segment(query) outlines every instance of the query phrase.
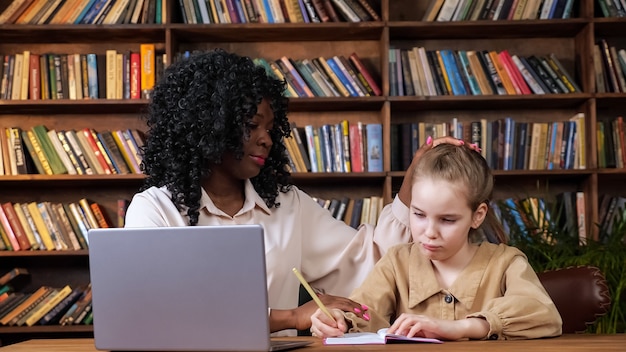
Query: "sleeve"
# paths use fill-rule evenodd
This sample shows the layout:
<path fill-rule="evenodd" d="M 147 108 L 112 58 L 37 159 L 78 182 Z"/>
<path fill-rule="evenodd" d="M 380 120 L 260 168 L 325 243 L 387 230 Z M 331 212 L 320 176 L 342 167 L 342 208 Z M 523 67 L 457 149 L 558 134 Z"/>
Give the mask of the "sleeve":
<path fill-rule="evenodd" d="M 397 296 L 397 272 L 395 269 L 394 260 L 398 255 L 397 250 L 393 249 L 385 254 L 375 266 L 371 273 L 366 278 L 362 285 L 357 288 L 350 297 L 352 299 L 357 302 L 362 302 L 368 305 L 368 312 L 371 320 L 367 321 L 350 312 L 344 313 L 350 327 L 349 332 L 376 332 L 380 329 L 389 327 L 391 319 L 396 316 Z"/>
<path fill-rule="evenodd" d="M 540 282 L 535 272 L 525 258 L 517 255 L 510 263 L 504 274 L 504 296 L 493 299 L 486 304 L 484 311 L 468 315 L 467 317 L 482 317 L 488 321 L 490 328 L 487 338 L 492 339 L 530 339 L 557 336 L 561 335 L 562 321 L 558 310 Z"/>
<path fill-rule="evenodd" d="M 158 227 L 183 226 L 187 225 L 177 209 L 166 193 L 157 190 L 157 192 L 151 192 L 145 191 L 134 195 L 132 200 L 127 209 L 125 220 L 125 227 Z"/>
<path fill-rule="evenodd" d="M 347 297 L 364 279 L 384 253 L 393 245 L 409 242 L 411 238 L 408 222 L 408 208 L 396 197 L 393 202 L 383 208 L 376 227 L 366 224 L 361 225 L 357 230 L 332 217 L 328 211 L 319 206 L 316 202 L 303 192 L 299 190 L 298 194 L 300 207 L 297 211 L 301 211 L 302 265 L 302 272 L 304 277 L 315 287 L 327 293 Z"/>

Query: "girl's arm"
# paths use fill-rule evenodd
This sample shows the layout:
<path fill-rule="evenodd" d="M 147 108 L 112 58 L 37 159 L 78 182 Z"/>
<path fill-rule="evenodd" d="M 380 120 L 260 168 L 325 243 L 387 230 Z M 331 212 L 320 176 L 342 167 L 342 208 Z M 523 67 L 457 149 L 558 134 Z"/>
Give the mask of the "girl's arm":
<path fill-rule="evenodd" d="M 561 336 L 562 321 L 558 310 L 540 282 L 536 274 L 524 256 L 518 255 L 510 263 L 504 274 L 503 280 L 504 296 L 493 299 L 486 303 L 482 311 L 467 316 L 472 317 L 484 318 L 489 324 L 489 331 L 486 338 L 491 339 L 525 339 Z"/>

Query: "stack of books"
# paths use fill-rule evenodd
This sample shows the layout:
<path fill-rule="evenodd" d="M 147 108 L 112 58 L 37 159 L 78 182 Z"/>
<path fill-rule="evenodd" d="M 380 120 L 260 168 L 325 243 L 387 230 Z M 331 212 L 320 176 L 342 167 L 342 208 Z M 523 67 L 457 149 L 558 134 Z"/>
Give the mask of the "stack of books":
<path fill-rule="evenodd" d="M 63 325 L 91 324 L 93 317 L 91 306 L 91 286 L 87 284 L 73 288 L 68 285 L 62 287 L 42 286 L 31 292 L 15 289 L 13 285 L 17 278 L 30 276 L 28 270 L 24 268 L 15 268 L 0 277 L 0 286 L 10 288 L 0 295 L 0 325 L 7 326 L 26 326 L 58 324 Z"/>

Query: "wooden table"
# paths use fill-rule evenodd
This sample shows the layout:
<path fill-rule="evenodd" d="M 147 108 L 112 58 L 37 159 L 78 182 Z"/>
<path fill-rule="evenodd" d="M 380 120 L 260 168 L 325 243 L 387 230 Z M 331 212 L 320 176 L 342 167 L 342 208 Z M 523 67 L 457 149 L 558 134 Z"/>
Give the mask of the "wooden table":
<path fill-rule="evenodd" d="M 459 351 L 480 352 L 499 351 L 525 352 L 534 351 L 551 352 L 574 351 L 626 351 L 626 334 L 605 335 L 583 334 L 573 334 L 548 339 L 509 341 L 470 341 L 448 342 L 441 344 L 422 344 L 418 346 L 414 344 L 370 345 L 323 346 L 320 339 L 309 337 L 298 337 L 294 339 L 307 339 L 315 341 L 312 345 L 294 351 L 310 352 L 321 351 L 378 351 L 382 350 L 397 351 L 415 351 L 426 352 Z M 32 340 L 0 348 L 0 352 L 96 352 L 93 339 L 86 338 L 84 339 L 50 339 Z"/>

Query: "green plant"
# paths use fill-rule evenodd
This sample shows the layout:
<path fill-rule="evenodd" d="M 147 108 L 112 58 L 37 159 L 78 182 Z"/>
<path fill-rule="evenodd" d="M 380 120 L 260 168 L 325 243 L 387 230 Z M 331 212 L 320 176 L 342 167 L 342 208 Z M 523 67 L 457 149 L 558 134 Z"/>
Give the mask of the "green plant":
<path fill-rule="evenodd" d="M 607 228 L 601 224 L 594 224 L 597 228 L 597 239 L 579 238 L 578 227 L 567 221 L 573 215 L 567 214 L 563 203 L 554 202 L 538 208 L 529 206 L 528 197 L 521 201 L 496 203 L 501 219 L 507 226 L 509 231 L 509 244 L 517 247 L 527 255 L 530 263 L 537 272 L 571 266 L 590 265 L 598 267 L 606 277 L 612 302 L 610 311 L 589 328 L 587 332 L 604 333 L 626 333 L 626 214 L 624 209 L 619 209 L 611 226 Z"/>

